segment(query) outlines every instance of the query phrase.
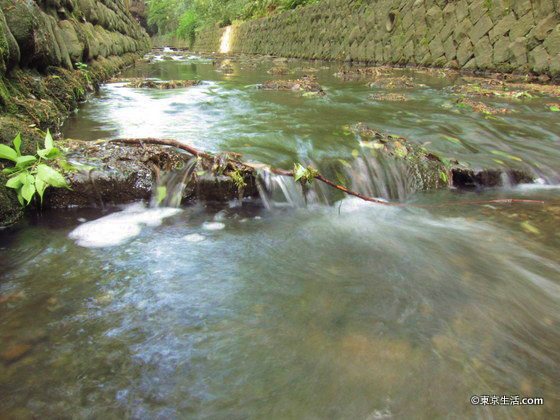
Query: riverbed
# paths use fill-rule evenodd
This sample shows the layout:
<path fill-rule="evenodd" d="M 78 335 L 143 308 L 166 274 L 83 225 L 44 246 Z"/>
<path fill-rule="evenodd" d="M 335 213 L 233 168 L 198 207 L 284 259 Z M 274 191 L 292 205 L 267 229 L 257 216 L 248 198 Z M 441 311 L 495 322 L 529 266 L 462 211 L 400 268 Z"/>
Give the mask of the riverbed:
<path fill-rule="evenodd" d="M 0 234 L 0 418 L 260 420 L 346 420 L 551 419 L 560 417 L 560 262 L 560 206 L 521 203 L 476 205 L 431 209 L 390 207 L 343 196 L 324 201 L 318 192 L 305 200 L 289 181 L 278 181 L 277 190 L 267 203 L 255 199 L 222 203 L 199 203 L 162 213 L 138 203 L 123 207 L 45 211 Z M 64 137 L 85 139 L 136 137 L 174 138 L 210 152 L 234 151 L 252 160 L 291 170 L 294 162 L 353 161 L 362 153 L 359 140 L 345 127 L 361 121 L 383 132 L 403 136 L 441 156 L 477 167 L 520 167 L 534 175 L 536 183 L 485 189 L 416 192 L 396 187 L 396 198 L 420 205 L 513 198 L 559 202 L 560 121 L 551 104 L 560 102 L 556 97 L 483 98 L 476 101 L 515 112 L 500 114 L 477 112 L 457 104 L 456 86 L 464 82 L 458 75 L 399 70 L 395 75 L 412 79 L 412 86 L 371 86 L 369 80 L 336 78 L 341 64 L 255 57 L 218 57 L 184 54 L 167 55 L 167 50 L 125 72 L 121 77 L 151 77 L 163 80 L 202 80 L 201 84 L 183 89 L 159 90 L 129 88 L 118 82 L 107 84 L 64 123 Z M 299 77 L 313 73 L 327 94 L 321 97 L 258 89 L 259 84 L 271 79 Z M 472 405 L 472 396 L 506 397 L 504 404 Z M 509 405 L 514 398 L 543 398 L 544 405 Z M 277 77 L 267 73 L 276 66 L 287 66 L 293 73 Z M 380 94 L 406 95 L 406 101 L 378 100 Z M 363 189 L 378 182 L 365 175 L 360 182 Z M 103 218 L 103 229 L 86 229 L 95 221 Z M 382 182 L 404 182 L 402 174 Z"/>

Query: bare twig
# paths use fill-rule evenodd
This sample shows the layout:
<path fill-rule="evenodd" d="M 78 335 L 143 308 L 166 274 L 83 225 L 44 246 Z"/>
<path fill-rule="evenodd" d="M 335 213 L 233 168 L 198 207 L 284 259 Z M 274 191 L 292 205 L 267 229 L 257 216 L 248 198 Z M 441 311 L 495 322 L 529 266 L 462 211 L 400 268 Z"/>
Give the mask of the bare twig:
<path fill-rule="evenodd" d="M 478 201 L 472 201 L 426 205 L 407 203 L 401 203 L 389 202 L 360 194 L 351 190 L 328 179 L 317 173 L 314 178 L 328 185 L 345 193 L 359 198 L 366 201 L 384 205 L 402 207 L 433 208 L 470 205 L 493 204 L 529 203 L 533 204 L 554 205 L 560 205 L 560 202 L 553 202 L 541 200 L 515 199 L 501 199 Z M 109 140 L 109 142 L 117 142 L 129 144 L 153 144 L 176 147 L 187 152 L 192 155 L 209 159 L 214 159 L 213 155 L 206 152 L 202 152 L 193 147 L 172 139 L 160 139 L 152 138 L 132 139 L 117 139 Z M 286 170 L 272 168 L 264 166 L 274 174 L 293 177 L 295 172 Z M 254 166 L 237 161 L 236 163 L 245 167 L 249 170 L 253 170 Z"/>

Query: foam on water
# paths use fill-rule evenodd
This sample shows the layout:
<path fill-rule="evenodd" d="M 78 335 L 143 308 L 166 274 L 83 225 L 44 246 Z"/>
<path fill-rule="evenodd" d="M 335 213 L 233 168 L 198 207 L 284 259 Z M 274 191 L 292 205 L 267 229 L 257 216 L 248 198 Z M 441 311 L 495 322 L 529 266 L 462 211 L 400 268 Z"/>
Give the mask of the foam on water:
<path fill-rule="evenodd" d="M 134 204 L 127 207 L 122 211 L 83 224 L 72 231 L 69 235 L 70 238 L 75 240 L 78 245 L 85 247 L 107 247 L 120 245 L 141 233 L 143 226 L 156 226 L 160 225 L 163 219 L 181 212 L 181 210 L 176 208 L 154 208 L 148 209 L 142 204 Z"/>

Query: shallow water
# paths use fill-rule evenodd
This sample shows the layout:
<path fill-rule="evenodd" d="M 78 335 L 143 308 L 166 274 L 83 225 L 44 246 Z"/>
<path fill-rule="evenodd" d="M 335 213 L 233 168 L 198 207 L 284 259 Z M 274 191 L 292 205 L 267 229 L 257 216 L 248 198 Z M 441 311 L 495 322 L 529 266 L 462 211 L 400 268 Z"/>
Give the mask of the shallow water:
<path fill-rule="evenodd" d="M 386 207 L 343 197 L 333 205 L 268 206 L 252 200 L 224 205 L 195 205 L 179 210 L 132 207 L 45 212 L 0 235 L 0 418 L 115 419 L 191 419 L 350 420 L 527 419 L 548 420 L 560 417 L 560 262 L 559 207 L 521 204 L 451 207 L 430 210 Z M 108 85 L 66 124 L 65 136 L 82 138 L 150 136 L 178 138 L 208 151 L 234 150 L 254 159 L 286 167 L 296 160 L 320 161 L 326 157 L 350 159 L 358 141 L 341 127 L 361 120 L 420 142 L 430 141 L 439 151 L 470 162 L 485 162 L 487 150 L 505 150 L 532 164 L 552 184 L 558 160 L 558 122 L 541 107 L 540 101 L 509 103 L 521 111 L 502 122 L 462 110 L 455 112 L 438 106 L 450 98 L 446 80 L 435 80 L 431 87 L 414 90 L 419 102 L 369 103 L 366 97 L 373 91 L 362 82 L 343 82 L 332 77 L 336 65 L 317 73 L 328 94 L 325 98 L 303 98 L 292 92 L 263 92 L 251 86 L 272 77 L 264 71 L 274 64 L 265 59 L 252 69 L 233 62 L 234 74 L 226 75 L 206 59 L 194 58 L 145 65 L 129 71 L 126 76 L 148 75 L 165 79 L 200 78 L 205 84 L 193 88 L 154 92 Z M 425 204 L 514 197 L 560 201 L 560 187 L 553 185 L 522 186 L 477 192 L 442 191 L 412 195 L 409 201 Z M 469 399 L 474 395 L 536 397 L 545 399 L 540 406 L 472 406 Z M 462 146 L 444 139 L 442 133 L 460 138 Z M 290 66 L 324 65 L 293 61 Z"/>

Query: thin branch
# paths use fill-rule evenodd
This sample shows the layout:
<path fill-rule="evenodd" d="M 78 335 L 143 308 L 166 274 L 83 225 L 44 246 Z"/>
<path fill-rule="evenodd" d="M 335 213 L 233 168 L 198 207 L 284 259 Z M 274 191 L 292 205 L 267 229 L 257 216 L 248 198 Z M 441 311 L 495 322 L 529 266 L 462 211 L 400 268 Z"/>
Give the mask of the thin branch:
<path fill-rule="evenodd" d="M 351 190 L 328 179 L 317 173 L 314 178 L 328 185 L 345 193 L 359 198 L 366 201 L 384 205 L 401 207 L 434 208 L 470 205 L 493 204 L 529 203 L 533 204 L 554 205 L 560 205 L 560 202 L 554 202 L 539 200 L 517 199 L 501 199 L 478 201 L 472 201 L 426 205 L 410 203 L 401 203 L 389 202 L 360 194 Z M 117 142 L 129 144 L 153 144 L 176 147 L 187 152 L 192 155 L 209 159 L 214 159 L 213 155 L 206 152 L 202 152 L 193 147 L 172 139 L 143 138 L 139 139 L 117 139 L 109 140 L 109 142 Z M 295 172 L 279 169 L 267 167 L 274 174 L 293 177 Z M 249 170 L 255 169 L 249 164 L 245 164 L 241 162 L 235 162 L 244 166 Z"/>

